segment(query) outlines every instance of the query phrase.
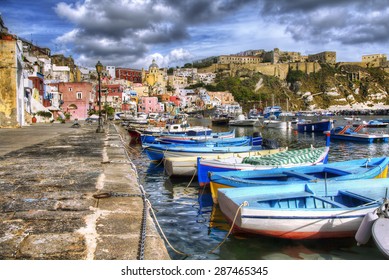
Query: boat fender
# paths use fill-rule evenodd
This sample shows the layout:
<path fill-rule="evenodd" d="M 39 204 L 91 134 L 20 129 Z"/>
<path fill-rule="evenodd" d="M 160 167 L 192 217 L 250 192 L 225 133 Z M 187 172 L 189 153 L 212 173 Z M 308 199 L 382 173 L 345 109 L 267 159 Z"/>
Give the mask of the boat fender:
<path fill-rule="evenodd" d="M 371 231 L 374 221 L 378 219 L 378 215 L 375 213 L 367 213 L 363 219 L 361 223 L 355 236 L 356 242 L 357 240 L 357 245 L 359 246 L 362 244 L 366 244 L 369 240 L 371 236 L 372 230 Z"/>
<path fill-rule="evenodd" d="M 249 202 L 248 201 L 244 201 L 242 204 L 242 206 L 246 207 L 249 206 Z"/>

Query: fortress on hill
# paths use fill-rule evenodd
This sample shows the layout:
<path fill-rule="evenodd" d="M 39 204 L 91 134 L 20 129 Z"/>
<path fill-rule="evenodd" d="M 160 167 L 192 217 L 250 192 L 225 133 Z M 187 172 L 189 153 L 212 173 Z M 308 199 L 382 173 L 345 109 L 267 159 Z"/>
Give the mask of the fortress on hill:
<path fill-rule="evenodd" d="M 220 73 L 230 76 L 235 76 L 243 74 L 246 72 L 259 72 L 266 75 L 275 76 L 281 79 L 285 79 L 289 70 L 299 70 L 307 74 L 318 72 L 321 68 L 320 64 L 327 64 L 332 66 L 355 65 L 366 68 L 373 67 L 382 67 L 387 72 L 389 72 L 389 65 L 386 54 L 373 54 L 363 55 L 361 62 L 336 62 L 336 52 L 332 51 L 326 51 L 315 54 L 303 55 L 299 52 L 282 51 L 277 48 L 271 51 L 259 50 L 251 50 L 232 55 L 221 55 L 216 57 L 208 58 L 194 62 L 194 64 L 205 63 L 211 64 L 207 67 L 198 69 L 198 73 L 205 73 L 209 72 Z"/>

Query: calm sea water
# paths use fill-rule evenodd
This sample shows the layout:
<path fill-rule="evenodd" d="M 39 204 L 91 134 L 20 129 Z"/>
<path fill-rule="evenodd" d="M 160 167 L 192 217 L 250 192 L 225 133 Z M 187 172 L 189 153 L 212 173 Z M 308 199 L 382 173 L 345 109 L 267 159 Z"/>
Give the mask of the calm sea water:
<path fill-rule="evenodd" d="M 138 169 L 140 180 L 146 191 L 150 195 L 149 199 L 156 213 L 157 219 L 174 250 L 168 247 L 170 257 L 177 260 L 181 259 L 204 260 L 210 259 L 225 260 L 272 260 L 305 259 L 335 260 L 339 259 L 350 260 L 374 260 L 385 259 L 371 239 L 367 245 L 357 246 L 354 238 L 296 241 L 249 235 L 230 235 L 222 245 L 212 253 L 208 253 L 220 244 L 224 239 L 230 228 L 217 206 L 212 205 L 212 200 L 208 189 L 199 188 L 196 179 L 189 178 L 181 179 L 167 177 L 164 172 L 163 166 L 151 163 L 142 151 L 140 145 L 132 144 L 133 151 L 132 158 Z M 251 135 L 255 132 L 261 132 L 264 138 L 277 139 L 281 146 L 297 149 L 313 146 L 318 147 L 325 145 L 325 138 L 324 134 L 300 133 L 291 130 L 265 129 L 258 127 L 236 127 L 237 136 Z M 385 156 L 389 154 L 389 143 L 364 144 L 339 141 L 332 141 L 328 161 L 337 161 L 371 157 Z M 191 125 L 200 125 L 211 126 L 210 119 L 196 119 L 191 121 Z M 347 123 L 342 116 L 333 117 L 336 121 L 336 125 L 341 125 Z M 229 131 L 229 126 L 223 127 L 213 127 L 213 131 Z M 370 128 L 366 131 L 380 131 L 389 132 L 389 128 L 382 128 L 376 129 Z M 377 118 L 382 116 L 361 117 L 365 120 Z M 175 251 L 185 252 L 188 256 L 183 255 Z"/>

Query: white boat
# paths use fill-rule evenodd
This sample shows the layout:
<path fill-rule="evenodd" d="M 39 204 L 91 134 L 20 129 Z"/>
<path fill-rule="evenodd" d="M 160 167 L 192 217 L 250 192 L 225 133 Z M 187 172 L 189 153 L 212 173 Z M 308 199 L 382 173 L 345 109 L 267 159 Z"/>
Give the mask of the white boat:
<path fill-rule="evenodd" d="M 240 114 L 234 119 L 229 121 L 229 125 L 232 126 L 254 126 L 258 123 L 258 119 L 249 119 L 244 116 L 246 115 Z"/>
<path fill-rule="evenodd" d="M 234 230 L 280 238 L 293 239 L 311 239 L 349 237 L 354 236 L 366 214 L 372 212 L 381 205 L 389 184 L 389 178 L 383 179 L 373 179 L 353 180 L 351 185 L 349 181 L 339 181 L 308 183 L 290 184 L 273 186 L 269 185 L 251 188 L 235 188 L 219 189 L 218 194 L 219 207 L 229 222 L 233 224 Z"/>
<path fill-rule="evenodd" d="M 292 123 L 291 121 L 280 120 L 280 119 L 275 117 L 274 115 L 263 121 L 262 126 L 263 128 L 267 128 L 284 129 L 291 129 L 293 128 Z"/>
<path fill-rule="evenodd" d="M 196 173 L 197 169 L 197 164 L 198 156 L 190 156 L 188 157 L 171 157 L 165 158 L 164 165 L 165 171 L 168 176 L 192 176 Z M 262 150 L 247 152 L 238 153 L 216 154 L 208 155 L 200 157 L 203 159 L 220 159 L 232 157 L 237 157 L 241 158 L 253 156 L 262 156 L 276 153 L 286 150 L 282 148 L 277 148 L 279 149 L 274 149 Z"/>
<path fill-rule="evenodd" d="M 349 117 L 344 117 L 344 120 L 355 121 L 361 121 L 361 118 L 353 116 Z"/>

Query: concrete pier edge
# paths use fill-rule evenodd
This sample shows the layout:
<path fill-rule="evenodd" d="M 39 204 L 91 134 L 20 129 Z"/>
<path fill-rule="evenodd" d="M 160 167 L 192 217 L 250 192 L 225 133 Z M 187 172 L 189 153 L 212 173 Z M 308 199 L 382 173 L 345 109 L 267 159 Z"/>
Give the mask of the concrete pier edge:
<path fill-rule="evenodd" d="M 96 126 L 83 124 L 78 129 L 70 128 L 70 124 L 41 124 L 17 129 L 0 129 L 0 206 L 0 258 L 4 260 L 22 259 L 29 260 L 170 260 L 167 249 L 149 212 L 144 210 L 144 200 L 136 168 L 126 153 L 119 130 L 113 124 L 105 125 L 105 133 L 95 133 Z M 142 256 L 139 256 L 141 233 L 145 236 Z M 146 213 L 145 230 L 142 230 L 143 213 Z M 111 195 L 102 197 L 95 195 L 107 192 Z"/>

